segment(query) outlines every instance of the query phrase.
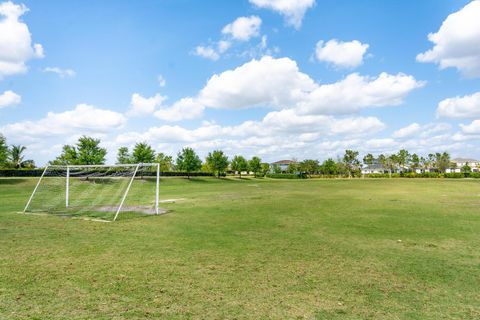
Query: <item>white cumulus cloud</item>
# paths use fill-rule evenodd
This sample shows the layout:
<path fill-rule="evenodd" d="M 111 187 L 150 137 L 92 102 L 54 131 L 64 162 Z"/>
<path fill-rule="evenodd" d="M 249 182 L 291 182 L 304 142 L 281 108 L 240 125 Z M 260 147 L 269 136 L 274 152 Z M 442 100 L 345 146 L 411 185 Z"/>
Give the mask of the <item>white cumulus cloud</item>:
<path fill-rule="evenodd" d="M 391 138 L 372 138 L 374 139 L 367 140 L 365 143 L 365 147 L 368 152 L 372 152 L 374 153 L 387 151 L 388 152 L 392 152 L 397 150 L 399 145 L 397 141 Z"/>
<path fill-rule="evenodd" d="M 330 63 L 340 68 L 352 68 L 360 66 L 363 62 L 364 56 L 369 48 L 369 44 L 364 44 L 357 40 L 355 40 L 348 42 L 344 42 L 334 39 L 327 42 L 319 41 L 316 46 L 316 58 L 320 61 Z"/>
<path fill-rule="evenodd" d="M 480 77 L 480 71 L 480 0 L 474 0 L 457 12 L 450 14 L 442 24 L 439 30 L 435 33 L 430 33 L 427 38 L 434 44 L 433 48 L 416 56 L 419 62 L 429 62 L 438 63 L 441 69 L 450 67 L 454 67 L 461 71 L 466 77 Z"/>
<path fill-rule="evenodd" d="M 151 97 L 145 97 L 135 92 L 132 96 L 129 109 L 127 113 L 128 116 L 143 116 L 152 114 L 159 119 L 172 122 L 197 118 L 201 117 L 203 115 L 204 107 L 197 99 L 189 97 L 182 98 L 174 103 L 170 106 L 163 104 L 167 97 L 157 94 Z"/>
<path fill-rule="evenodd" d="M 240 17 L 231 23 L 227 25 L 223 28 L 222 33 L 226 35 L 230 35 L 233 39 L 241 41 L 247 41 L 254 37 L 259 36 L 259 32 L 262 21 L 258 16 L 252 16 L 248 17 Z"/>
<path fill-rule="evenodd" d="M 234 45 L 241 43 L 245 44 L 252 38 L 260 36 L 260 28 L 263 21 L 257 16 L 253 15 L 246 17 L 239 17 L 232 22 L 224 26 L 221 32 L 223 35 L 221 40 L 214 42 L 210 41 L 209 45 L 206 46 L 202 45 L 197 46 L 192 54 L 214 61 L 218 60 L 225 53 Z M 266 45 L 266 38 L 262 39 L 261 45 Z M 260 52 L 266 50 L 266 48 L 261 48 Z M 254 51 L 252 49 L 245 51 L 248 52 Z"/>
<path fill-rule="evenodd" d="M 24 5 L 17 5 L 10 1 L 0 3 L 0 79 L 7 76 L 27 72 L 26 62 L 33 58 L 41 58 L 44 56 L 43 47 L 39 44 L 32 44 L 31 35 L 27 25 L 19 19 L 29 9 Z"/>
<path fill-rule="evenodd" d="M 480 134 L 480 120 L 475 120 L 468 124 L 469 125 L 460 124 L 461 130 L 462 128 L 463 133 L 468 134 Z"/>
<path fill-rule="evenodd" d="M 227 40 L 222 40 L 217 43 L 217 49 L 219 53 L 223 53 L 227 51 L 232 45 L 232 42 Z"/>
<path fill-rule="evenodd" d="M 134 93 L 131 98 L 129 110 L 127 113 L 130 116 L 139 116 L 151 114 L 155 112 L 156 108 L 161 106 L 161 105 L 166 99 L 166 97 L 159 94 L 157 94 L 151 97 L 147 98 L 137 93 Z"/>
<path fill-rule="evenodd" d="M 219 53 L 215 52 L 217 51 L 211 47 L 199 46 L 198 45 L 195 49 L 194 54 L 201 57 L 215 61 L 219 59 L 220 57 Z"/>
<path fill-rule="evenodd" d="M 355 135 L 370 134 L 378 132 L 384 130 L 386 127 L 386 125 L 376 117 L 353 117 L 337 120 L 332 124 L 331 129 L 332 134 L 346 134 L 350 135 L 355 134 Z"/>
<path fill-rule="evenodd" d="M 253 60 L 235 69 L 226 71 L 211 77 L 204 88 L 200 92 L 199 99 L 205 106 L 213 108 L 227 108 L 235 109 L 246 108 L 256 106 L 264 106 L 280 108 L 290 107 L 316 87 L 314 81 L 306 74 L 299 72 L 296 62 L 287 58 L 275 59 L 267 56 L 259 60 Z"/>
<path fill-rule="evenodd" d="M 162 120 L 169 121 L 181 121 L 181 120 L 198 118 L 202 116 L 204 108 L 204 106 L 194 99 L 189 97 L 183 98 L 176 102 L 170 107 L 161 108 L 154 113 L 156 117 Z"/>
<path fill-rule="evenodd" d="M 392 136 L 395 138 L 403 139 L 404 138 L 410 137 L 417 134 L 421 131 L 422 128 L 421 127 L 418 123 L 413 123 L 409 125 L 398 130 L 394 132 Z"/>
<path fill-rule="evenodd" d="M 263 8 L 269 9 L 279 13 L 284 16 L 287 24 L 292 26 L 297 29 L 301 28 L 302 21 L 306 11 L 315 5 L 316 0 L 249 0 L 252 4 L 258 7 Z"/>
<path fill-rule="evenodd" d="M 123 128 L 127 122 L 127 118 L 120 113 L 110 110 L 97 108 L 91 105 L 83 104 L 79 104 L 74 109 L 58 113 L 52 112 L 48 112 L 46 117 L 36 121 L 31 120 L 8 124 L 0 128 L 1 132 L 14 139 L 31 140 L 39 140 L 54 136 L 61 136 L 77 134 L 79 135 L 84 134 L 107 133 L 111 131 Z"/>
<path fill-rule="evenodd" d="M 422 87 L 424 83 L 416 80 L 413 76 L 403 74 L 391 75 L 383 72 L 377 77 L 362 76 L 356 73 L 351 74 L 339 81 L 331 84 L 318 84 L 306 74 L 300 71 L 295 61 L 288 58 L 276 58 L 266 56 L 259 60 L 254 59 L 235 69 L 222 72 L 211 77 L 196 99 L 203 105 L 212 108 L 237 109 L 256 107 L 269 107 L 279 109 L 294 109 L 303 114 L 346 114 L 356 112 L 363 108 L 399 105 L 412 90 Z"/>
<path fill-rule="evenodd" d="M 331 84 L 318 85 L 316 89 L 312 91 L 304 101 L 299 101 L 298 106 L 301 113 L 328 113 L 333 114 L 338 113 L 349 113 L 356 112 L 363 108 L 372 107 L 379 107 L 401 105 L 408 94 L 414 90 L 423 86 L 424 82 L 418 81 L 412 76 L 401 73 L 394 75 L 383 73 L 376 77 L 362 76 L 356 73 L 352 73 L 342 80 Z"/>
<path fill-rule="evenodd" d="M 417 123 L 414 123 L 395 131 L 392 135 L 393 138 L 399 141 L 404 141 L 408 139 L 413 141 L 421 139 L 426 139 L 433 136 L 438 135 L 442 135 L 451 129 L 451 125 L 446 123 L 430 123 L 423 125 Z"/>
<path fill-rule="evenodd" d="M 10 90 L 6 90 L 3 94 L 0 94 L 0 109 L 3 108 L 16 105 L 20 103 L 21 103 L 21 96 Z"/>
<path fill-rule="evenodd" d="M 343 119 L 337 119 L 331 116 L 313 115 L 298 115 L 292 110 L 283 110 L 269 112 L 263 119 L 257 121 L 249 120 L 233 126 L 223 126 L 213 122 L 203 122 L 201 126 L 193 129 L 188 129 L 178 125 L 164 125 L 150 128 L 142 132 L 127 132 L 119 135 L 114 142 L 119 145 L 131 145 L 139 141 L 148 141 L 155 146 L 177 150 L 185 146 L 195 147 L 202 155 L 214 148 L 220 148 L 229 153 L 235 153 L 240 152 L 246 156 L 264 154 L 270 157 L 287 153 L 298 157 L 310 150 L 317 149 L 316 145 L 322 145 L 327 137 L 336 136 L 338 140 L 343 136 L 363 136 L 377 132 L 383 129 L 384 125 L 379 119 L 372 117 L 354 117 Z"/>
<path fill-rule="evenodd" d="M 70 69 L 64 69 L 56 67 L 47 67 L 42 70 L 45 72 L 47 72 L 57 74 L 60 78 L 73 77 L 77 74 L 76 73 L 74 70 Z"/>
<path fill-rule="evenodd" d="M 459 96 L 443 100 L 438 104 L 437 113 L 437 117 L 456 118 L 458 119 L 463 118 L 469 118 L 480 117 L 480 91 L 471 95 L 467 95 L 462 97 Z"/>

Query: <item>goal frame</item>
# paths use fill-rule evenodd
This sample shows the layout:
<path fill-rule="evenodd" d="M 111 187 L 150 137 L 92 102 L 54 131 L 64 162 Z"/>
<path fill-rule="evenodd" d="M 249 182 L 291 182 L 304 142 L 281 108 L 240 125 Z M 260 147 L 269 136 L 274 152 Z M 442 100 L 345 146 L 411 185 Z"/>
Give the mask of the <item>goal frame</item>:
<path fill-rule="evenodd" d="M 138 163 L 136 164 L 127 164 L 105 165 L 47 165 L 44 169 L 22 213 L 26 213 L 35 194 L 48 169 L 51 168 L 65 168 L 66 170 L 65 185 L 66 183 L 65 196 L 65 207 L 68 208 L 69 206 L 69 199 L 70 195 L 69 191 L 70 179 L 70 169 L 81 168 L 97 168 L 120 167 L 135 167 L 134 172 L 123 195 L 119 206 L 116 211 L 113 221 L 117 221 L 116 220 L 122 208 L 134 180 L 136 176 L 137 172 L 140 167 L 156 167 L 156 172 L 155 207 L 155 214 L 159 216 L 159 193 L 160 171 L 160 163 Z"/>

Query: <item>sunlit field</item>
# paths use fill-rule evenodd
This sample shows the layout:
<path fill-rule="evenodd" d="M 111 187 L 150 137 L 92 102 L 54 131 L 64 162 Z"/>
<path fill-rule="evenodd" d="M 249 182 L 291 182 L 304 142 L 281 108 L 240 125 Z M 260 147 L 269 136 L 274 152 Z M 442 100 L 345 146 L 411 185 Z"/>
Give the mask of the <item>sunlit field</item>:
<path fill-rule="evenodd" d="M 169 212 L 162 215 L 131 215 L 112 224 L 68 218 L 64 216 L 20 214 L 35 184 L 36 179 L 0 179 L 0 319 L 232 319 L 297 318 L 322 319 L 480 319 L 480 182 L 472 180 L 416 179 L 273 180 L 267 179 L 166 178 L 161 180 L 160 199 L 182 199 L 160 205 Z M 133 201 L 153 203 L 154 180 L 145 180 L 132 190 Z"/>

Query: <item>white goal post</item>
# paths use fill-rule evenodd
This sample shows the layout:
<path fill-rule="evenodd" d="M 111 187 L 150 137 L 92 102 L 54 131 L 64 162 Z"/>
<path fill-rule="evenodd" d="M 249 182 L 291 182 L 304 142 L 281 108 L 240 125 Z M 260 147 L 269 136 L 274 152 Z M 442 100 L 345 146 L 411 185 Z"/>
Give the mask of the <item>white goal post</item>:
<path fill-rule="evenodd" d="M 33 191 L 26 204 L 23 213 L 31 211 L 55 211 L 64 213 L 68 210 L 72 211 L 72 195 L 77 209 L 85 211 L 110 211 L 114 215 L 112 220 L 116 221 L 123 208 L 136 177 L 143 176 L 154 177 L 154 206 L 152 214 L 159 214 L 160 163 L 139 163 L 137 164 L 97 165 L 47 165 L 38 180 Z M 145 190 L 140 190 L 137 194 L 143 194 Z M 91 182 L 86 184 L 83 182 Z"/>

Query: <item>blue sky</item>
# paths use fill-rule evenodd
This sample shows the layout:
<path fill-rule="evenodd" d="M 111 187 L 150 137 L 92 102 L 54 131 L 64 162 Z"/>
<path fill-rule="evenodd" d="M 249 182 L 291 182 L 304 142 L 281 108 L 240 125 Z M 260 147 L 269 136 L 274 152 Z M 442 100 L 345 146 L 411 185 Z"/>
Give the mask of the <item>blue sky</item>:
<path fill-rule="evenodd" d="M 228 154 L 259 155 L 268 162 L 282 158 L 324 158 L 340 156 L 347 147 L 363 153 L 391 153 L 403 147 L 422 154 L 447 150 L 454 156 L 479 157 L 480 119 L 480 1 L 456 0 L 449 1 L 427 0 L 388 1 L 366 0 L 270 0 L 198 1 L 177 0 L 139 1 L 0 1 L 0 131 L 11 144 L 27 145 L 27 156 L 41 165 L 58 155 L 63 144 L 72 143 L 83 134 L 100 138 L 109 152 L 108 162 L 114 162 L 117 148 L 146 140 L 158 151 L 173 155 L 184 146 L 192 146 L 203 156 L 211 150 L 223 148 Z"/>

